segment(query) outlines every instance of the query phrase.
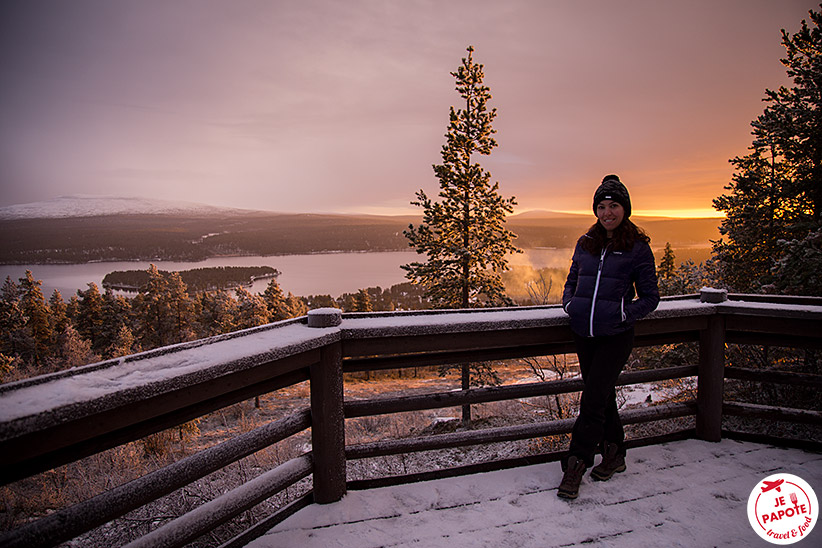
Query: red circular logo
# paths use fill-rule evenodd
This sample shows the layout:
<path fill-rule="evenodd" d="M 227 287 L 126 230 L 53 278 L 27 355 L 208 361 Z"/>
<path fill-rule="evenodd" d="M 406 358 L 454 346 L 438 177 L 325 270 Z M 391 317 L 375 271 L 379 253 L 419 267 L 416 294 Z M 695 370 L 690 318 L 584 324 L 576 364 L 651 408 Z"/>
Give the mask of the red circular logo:
<path fill-rule="evenodd" d="M 766 478 L 756 485 L 749 496 L 748 505 L 748 515 L 751 526 L 761 538 L 775 544 L 786 545 L 802 540 L 808 536 L 818 519 L 818 502 L 815 494 L 810 485 L 799 477 L 789 474 L 776 474 Z"/>

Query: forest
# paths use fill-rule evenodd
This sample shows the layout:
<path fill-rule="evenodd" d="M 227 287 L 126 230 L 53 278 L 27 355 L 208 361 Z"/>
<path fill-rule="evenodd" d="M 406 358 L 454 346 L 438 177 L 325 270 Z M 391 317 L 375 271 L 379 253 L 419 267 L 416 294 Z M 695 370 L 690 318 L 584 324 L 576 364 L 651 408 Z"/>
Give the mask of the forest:
<path fill-rule="evenodd" d="M 0 264 L 84 263 L 94 261 L 157 260 L 196 261 L 211 257 L 232 255 L 263 256 L 313 253 L 335 251 L 385 251 L 404 250 L 410 247 L 402 232 L 415 217 L 327 215 L 292 215 L 250 213 L 243 215 L 223 216 L 126 215 L 70 218 L 0 220 Z M 556 247 L 570 248 L 583 229 L 592 224 L 593 218 L 586 215 L 563 216 L 523 214 L 510 217 L 506 224 L 517 236 L 515 243 L 520 248 Z M 670 241 L 675 246 L 706 245 L 718 236 L 719 219 L 649 219 L 638 220 L 656 242 Z"/>
<path fill-rule="evenodd" d="M 253 294 L 241 285 L 230 290 L 210 287 L 227 279 L 240 277 L 234 269 L 199 269 L 185 273 L 160 271 L 153 265 L 146 271 L 116 274 L 112 279 L 139 288 L 135 296 L 127 297 L 108 288 L 102 293 L 94 282 L 67 300 L 56 290 L 47 301 L 41 290 L 41 281 L 34 278 L 31 271 L 17 281 L 7 278 L 0 289 L 0 383 L 95 362 L 181 342 L 189 341 L 304 315 L 312 308 L 332 306 L 348 311 L 360 311 L 431 308 L 420 288 L 409 283 L 399 284 L 387 289 L 376 287 L 334 297 L 327 295 L 296 296 L 283 293 L 276 280 L 276 270 L 270 267 L 242 270 L 242 276 L 256 275 L 271 278 L 262 295 Z M 193 280 L 193 286 L 187 285 L 186 278 Z"/>
<path fill-rule="evenodd" d="M 179 273 L 189 292 L 193 292 L 233 288 L 250 285 L 257 279 L 275 278 L 280 274 L 278 270 L 269 266 L 241 267 L 235 266 L 227 267 L 208 267 L 180 271 Z M 114 271 L 107 274 L 102 281 L 103 290 L 107 289 L 136 292 L 147 285 L 149 278 L 148 272 L 141 270 L 130 270 L 128 271 Z M 169 272 L 159 271 L 165 276 L 170 276 Z"/>

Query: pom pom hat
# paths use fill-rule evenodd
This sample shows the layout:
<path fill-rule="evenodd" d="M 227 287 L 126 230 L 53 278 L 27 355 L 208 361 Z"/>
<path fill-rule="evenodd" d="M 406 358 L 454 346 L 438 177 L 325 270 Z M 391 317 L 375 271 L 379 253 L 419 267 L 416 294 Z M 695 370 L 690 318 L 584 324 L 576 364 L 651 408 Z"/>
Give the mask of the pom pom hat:
<path fill-rule="evenodd" d="M 597 206 L 600 202 L 607 199 L 618 203 L 624 208 L 626 220 L 631 214 L 631 206 L 630 197 L 627 189 L 617 175 L 606 175 L 594 195 L 593 204 L 593 208 L 594 214 L 596 214 Z"/>

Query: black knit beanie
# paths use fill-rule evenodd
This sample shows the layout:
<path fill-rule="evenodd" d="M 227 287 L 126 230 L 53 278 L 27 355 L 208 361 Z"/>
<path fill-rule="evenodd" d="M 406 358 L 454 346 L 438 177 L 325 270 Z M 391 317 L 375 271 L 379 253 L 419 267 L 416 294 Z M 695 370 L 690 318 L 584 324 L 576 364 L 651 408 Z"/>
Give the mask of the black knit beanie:
<path fill-rule="evenodd" d="M 594 195 L 593 206 L 593 210 L 596 215 L 597 205 L 603 200 L 609 199 L 618 203 L 622 206 L 625 211 L 626 220 L 631 214 L 631 206 L 630 197 L 627 189 L 617 175 L 606 175 Z"/>

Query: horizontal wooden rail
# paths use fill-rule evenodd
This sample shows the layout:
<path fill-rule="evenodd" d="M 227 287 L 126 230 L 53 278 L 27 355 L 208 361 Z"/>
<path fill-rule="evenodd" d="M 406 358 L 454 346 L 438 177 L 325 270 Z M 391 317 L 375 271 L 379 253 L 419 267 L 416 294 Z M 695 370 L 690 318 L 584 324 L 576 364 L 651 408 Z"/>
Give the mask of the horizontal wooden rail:
<path fill-rule="evenodd" d="M 349 418 L 452 407 L 468 404 L 475 404 L 552 395 L 581 391 L 584 383 L 580 378 L 567 379 L 507 386 L 476 388 L 464 391 L 456 391 L 433 393 L 421 395 L 363 400 L 346 401 L 344 406 L 345 417 Z M 617 385 L 626 385 L 674 379 L 697 375 L 697 366 L 679 366 L 675 367 L 621 373 Z"/>
<path fill-rule="evenodd" d="M 741 380 L 812 387 L 815 388 L 822 388 L 822 375 L 773 370 L 766 370 L 745 368 L 734 366 L 725 368 L 725 378 L 730 379 Z"/>
<path fill-rule="evenodd" d="M 556 451 L 548 453 L 531 454 L 522 456 L 462 465 L 446 468 L 406 474 L 348 481 L 348 487 L 352 490 L 361 490 L 462 476 L 474 474 L 559 461 L 565 455 L 567 451 Z M 695 431 L 692 427 L 671 431 L 665 434 L 630 439 L 626 440 L 625 445 L 627 449 L 684 440 L 695 438 Z"/>
<path fill-rule="evenodd" d="M 310 427 L 311 421 L 310 411 L 306 409 L 233 438 L 87 500 L 53 513 L 39 520 L 16 529 L 0 537 L 0 545 L 5 547 L 34 548 L 53 546 L 118 517 L 128 512 L 243 458 Z"/>
<path fill-rule="evenodd" d="M 796 423 L 819 425 L 822 426 L 822 411 L 809 410 L 736 402 L 725 402 L 723 405 L 723 414 L 734 416 L 742 416 L 770 420 L 786 421 Z"/>
<path fill-rule="evenodd" d="M 159 546 L 166 548 L 174 548 L 181 547 L 261 502 L 311 474 L 313 467 L 313 460 L 310 453 L 291 460 L 257 477 L 219 497 L 200 506 L 183 516 L 126 545 L 126 548 L 155 548 Z"/>
<path fill-rule="evenodd" d="M 570 433 L 576 419 L 564 419 L 553 421 L 442 434 L 423 437 L 386 440 L 348 446 L 346 450 L 346 459 L 359 459 L 413 452 L 424 451 L 535 438 Z M 624 424 L 630 424 L 675 418 L 695 414 L 696 410 L 695 402 L 653 406 L 641 409 L 631 410 L 619 414 Z"/>
<path fill-rule="evenodd" d="M 566 341 L 561 343 L 547 344 L 521 345 L 508 348 L 494 348 L 475 350 L 405 354 L 400 355 L 357 358 L 348 358 L 343 361 L 343 368 L 345 372 L 375 371 L 389 369 L 397 369 L 424 366 L 433 366 L 471 362 L 486 362 L 530 357 L 570 353 L 574 352 L 574 345 L 572 341 Z"/>
<path fill-rule="evenodd" d="M 297 512 L 307 507 L 314 502 L 313 493 L 309 492 L 271 514 L 228 541 L 222 544 L 219 548 L 243 548 L 253 540 L 265 534 L 272 528 Z"/>

